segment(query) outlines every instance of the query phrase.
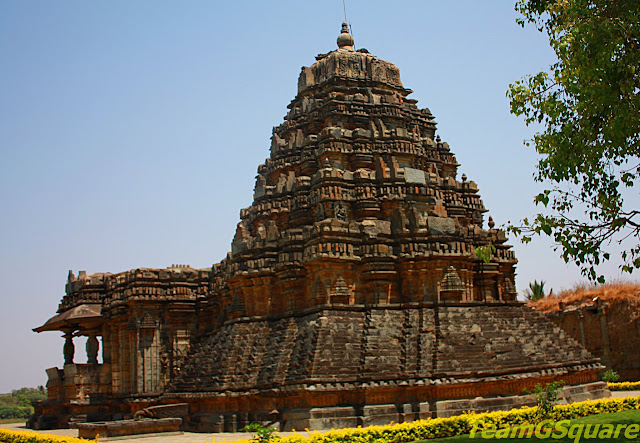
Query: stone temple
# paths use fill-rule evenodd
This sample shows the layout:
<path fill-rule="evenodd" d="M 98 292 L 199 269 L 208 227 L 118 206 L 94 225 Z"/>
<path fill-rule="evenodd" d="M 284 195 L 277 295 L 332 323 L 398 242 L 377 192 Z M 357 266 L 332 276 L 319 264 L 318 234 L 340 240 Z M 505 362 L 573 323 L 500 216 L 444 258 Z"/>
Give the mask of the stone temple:
<path fill-rule="evenodd" d="M 514 253 L 490 217 L 484 229 L 485 210 L 475 183 L 457 175 L 458 163 L 448 144 L 436 135 L 436 123 L 429 109 L 420 109 L 401 82 L 398 68 L 363 49 L 355 50 L 353 38 L 344 24 L 335 51 L 318 55 L 314 64 L 300 72 L 297 93 L 283 122 L 273 130 L 269 157 L 259 166 L 252 206 L 243 209 L 228 256 L 207 270 L 182 265 L 161 269 L 140 268 L 120 273 L 70 274 L 57 314 L 36 330 L 64 332 L 64 368 L 48 368 L 48 400 L 38 404 L 28 425 L 45 429 L 80 422 L 130 418 L 135 412 L 154 405 L 188 403 L 189 411 L 182 429 L 201 431 L 234 431 L 253 421 L 270 422 L 284 430 L 363 425 L 448 415 L 465 410 L 484 410 L 514 407 L 532 400 L 521 393 L 539 382 L 563 379 L 566 393 L 580 399 L 607 395 L 595 376 L 602 364 L 546 318 L 516 301 Z M 74 337 L 87 336 L 88 364 L 74 364 Z M 492 252 L 488 263 L 476 255 L 481 247 Z"/>

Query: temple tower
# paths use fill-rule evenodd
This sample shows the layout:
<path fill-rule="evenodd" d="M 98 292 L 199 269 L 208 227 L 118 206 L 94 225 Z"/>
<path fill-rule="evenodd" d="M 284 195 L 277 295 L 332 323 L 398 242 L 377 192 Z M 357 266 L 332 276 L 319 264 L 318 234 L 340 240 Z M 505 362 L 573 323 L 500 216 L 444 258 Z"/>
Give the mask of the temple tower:
<path fill-rule="evenodd" d="M 457 175 L 458 164 L 447 143 L 436 136 L 436 122 L 428 109 L 419 109 L 409 90 L 403 87 L 397 67 L 362 50 L 356 51 L 345 24 L 338 39 L 339 50 L 317 56 L 316 64 L 303 68 L 298 81 L 298 94 L 291 103 L 285 121 L 273 130 L 270 157 L 258 168 L 253 205 L 242 210 L 230 257 L 213 270 L 220 278 L 212 288 L 211 305 L 226 317 L 285 314 L 320 305 L 343 304 L 373 305 L 396 303 L 452 301 L 489 303 L 515 300 L 514 267 L 516 260 L 502 231 L 482 228 L 484 208 L 475 183 Z M 474 252 L 479 246 L 492 250 L 491 260 L 485 264 Z"/>
<path fill-rule="evenodd" d="M 301 68 L 296 95 L 283 122 L 273 130 L 269 157 L 258 169 L 252 206 L 242 210 L 229 256 L 212 268 L 210 293 L 199 304 L 199 337 L 165 399 L 186 399 L 198 392 L 200 413 L 190 423 L 193 429 L 218 429 L 208 423 L 248 422 L 267 417 L 280 422 L 282 429 L 316 428 L 407 420 L 436 415 L 439 403 L 450 399 L 515 395 L 542 380 L 561 377 L 570 384 L 594 381 L 599 362 L 554 326 L 516 300 L 514 254 L 491 218 L 484 228 L 484 208 L 475 183 L 457 175 L 458 163 L 448 144 L 436 134 L 436 123 L 429 109 L 420 109 L 402 84 L 398 68 L 363 49 L 355 50 L 353 38 L 343 23 L 337 50 L 317 56 L 313 66 Z M 519 404 L 516 396 L 504 407 Z"/>
<path fill-rule="evenodd" d="M 280 429 L 316 429 L 407 421 L 474 410 L 507 409 L 536 401 L 521 394 L 539 383 L 562 379 L 568 386 L 564 396 L 583 399 L 607 395 L 606 383 L 595 383 L 601 363 L 546 318 L 517 301 L 514 281 L 516 260 L 503 232 L 487 217 L 475 183 L 458 174 L 458 163 L 448 144 L 437 135 L 435 118 L 428 109 L 420 109 L 402 84 L 398 67 L 356 47 L 345 23 L 336 50 L 317 56 L 313 66 L 301 68 L 297 93 L 283 122 L 273 129 L 269 157 L 258 168 L 252 206 L 243 209 L 228 256 L 207 270 L 180 265 L 162 269 L 139 268 L 115 274 L 69 274 L 66 291 L 57 314 L 35 331 L 62 331 L 65 367 L 47 369 L 49 400 L 38 404 L 28 425 L 39 429 L 66 426 L 73 422 L 127 418 L 150 405 L 187 402 L 190 410 L 182 429 L 209 432 L 235 431 L 252 422 L 278 423 Z M 74 364 L 74 337 L 88 336 L 87 364 Z"/>

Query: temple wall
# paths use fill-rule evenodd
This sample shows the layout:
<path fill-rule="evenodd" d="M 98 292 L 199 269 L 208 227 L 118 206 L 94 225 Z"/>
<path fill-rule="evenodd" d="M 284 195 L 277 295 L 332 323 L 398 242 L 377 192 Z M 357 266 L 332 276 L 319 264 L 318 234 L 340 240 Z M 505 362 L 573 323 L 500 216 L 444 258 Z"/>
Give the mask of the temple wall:
<path fill-rule="evenodd" d="M 102 319 L 99 328 L 88 331 L 79 326 L 67 332 L 79 335 L 97 334 L 102 337 L 103 364 L 91 364 L 87 365 L 67 364 L 62 371 L 56 368 L 48 369 L 51 401 L 85 401 L 92 397 L 125 396 L 133 394 L 145 394 L 160 395 L 179 369 L 188 350 L 197 327 L 195 312 L 196 299 L 203 297 L 209 286 L 209 270 L 197 270 L 184 266 L 165 269 L 137 269 L 117 274 L 87 274 L 82 271 L 77 278 L 70 271 L 66 294 L 60 305 L 60 313 L 83 304 L 101 302 Z"/>
<path fill-rule="evenodd" d="M 229 389 L 244 391 L 290 385 L 336 383 L 356 384 L 368 381 L 403 380 L 446 377 L 451 380 L 504 374 L 536 372 L 544 368 L 562 371 L 579 362 L 597 365 L 597 360 L 572 339 L 538 313 L 518 303 L 512 304 L 498 303 L 494 305 L 456 304 L 424 305 L 417 304 L 370 307 L 359 305 L 338 305 L 315 309 L 304 315 L 276 318 L 250 317 L 228 321 L 224 327 L 202 338 L 192 348 L 179 376 L 169 389 L 173 392 L 222 392 Z"/>
<path fill-rule="evenodd" d="M 640 379 L 640 355 L 637 351 L 640 347 L 640 323 L 637 312 L 630 304 L 620 300 L 612 299 L 606 304 L 585 304 L 578 307 L 574 306 L 564 309 L 556 309 L 546 315 L 568 335 L 581 344 L 594 355 L 600 358 L 603 364 L 609 369 L 613 369 L 621 376 L 621 380 L 634 381 Z"/>
<path fill-rule="evenodd" d="M 486 306 L 482 308 L 448 306 L 438 308 L 438 327 L 442 338 L 439 343 L 437 372 L 441 374 L 456 375 L 481 373 L 491 369 L 498 371 L 511 370 L 515 372 L 521 372 L 537 366 L 553 367 L 592 358 L 584 348 L 537 312 L 525 307 L 517 308 L 510 306 Z M 512 332 L 508 335 L 504 334 L 504 330 Z"/>

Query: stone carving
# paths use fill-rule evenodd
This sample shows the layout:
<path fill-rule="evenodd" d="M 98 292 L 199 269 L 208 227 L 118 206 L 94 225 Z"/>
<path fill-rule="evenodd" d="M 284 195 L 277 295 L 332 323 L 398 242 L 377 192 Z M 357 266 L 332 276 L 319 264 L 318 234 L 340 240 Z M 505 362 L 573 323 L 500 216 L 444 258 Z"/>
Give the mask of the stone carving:
<path fill-rule="evenodd" d="M 517 294 L 517 291 L 515 286 L 512 280 L 507 278 L 504 283 L 504 292 L 508 294 Z"/>
<path fill-rule="evenodd" d="M 88 359 L 87 362 L 89 364 L 97 364 L 98 362 L 97 358 L 99 349 L 99 343 L 95 334 L 90 334 L 87 340 L 86 345 L 86 350 Z"/>
<path fill-rule="evenodd" d="M 342 201 L 338 201 L 334 203 L 334 217 L 339 220 L 344 221 L 348 220 L 347 219 L 347 209 L 346 204 Z"/>
<path fill-rule="evenodd" d="M 457 273 L 453 266 L 449 266 L 446 271 L 441 284 L 441 289 L 444 291 L 461 291 L 465 290 L 464 284 Z"/>
<path fill-rule="evenodd" d="M 336 281 L 331 292 L 331 299 L 332 303 L 348 303 L 351 293 L 343 277 L 339 277 Z"/>
<path fill-rule="evenodd" d="M 65 334 L 65 341 L 63 349 L 64 361 L 65 365 L 69 364 L 73 364 L 73 362 L 75 351 L 75 347 L 73 343 L 71 334 Z"/>
<path fill-rule="evenodd" d="M 147 408 L 137 411 L 134 415 L 134 420 L 149 419 L 178 418 L 182 418 L 188 415 L 189 409 L 188 403 L 178 403 L 176 404 L 171 404 L 147 407 Z"/>

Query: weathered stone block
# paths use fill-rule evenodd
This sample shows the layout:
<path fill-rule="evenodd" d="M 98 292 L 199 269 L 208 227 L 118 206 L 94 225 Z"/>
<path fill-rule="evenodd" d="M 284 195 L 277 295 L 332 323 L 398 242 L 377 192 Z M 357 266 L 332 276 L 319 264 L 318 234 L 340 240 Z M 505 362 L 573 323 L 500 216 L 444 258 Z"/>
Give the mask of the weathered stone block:
<path fill-rule="evenodd" d="M 78 429 L 79 438 L 91 439 L 95 439 L 97 435 L 108 438 L 113 437 L 119 437 L 129 435 L 133 435 L 159 433 L 178 433 L 183 420 L 179 418 L 164 418 L 160 419 L 126 420 L 119 421 L 88 423 L 79 423 L 75 425 Z"/>

